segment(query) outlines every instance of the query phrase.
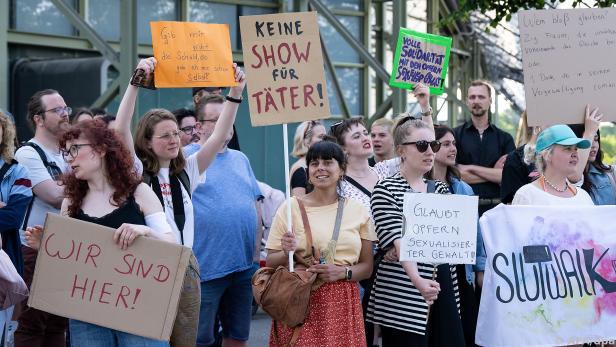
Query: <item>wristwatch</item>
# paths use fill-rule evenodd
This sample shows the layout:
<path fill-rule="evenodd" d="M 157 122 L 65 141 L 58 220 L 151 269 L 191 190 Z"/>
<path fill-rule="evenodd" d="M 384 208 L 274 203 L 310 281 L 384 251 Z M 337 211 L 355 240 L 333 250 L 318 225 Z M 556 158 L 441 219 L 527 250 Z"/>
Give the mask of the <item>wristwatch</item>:
<path fill-rule="evenodd" d="M 348 281 L 352 279 L 352 271 L 350 267 L 345 267 L 345 279 Z"/>

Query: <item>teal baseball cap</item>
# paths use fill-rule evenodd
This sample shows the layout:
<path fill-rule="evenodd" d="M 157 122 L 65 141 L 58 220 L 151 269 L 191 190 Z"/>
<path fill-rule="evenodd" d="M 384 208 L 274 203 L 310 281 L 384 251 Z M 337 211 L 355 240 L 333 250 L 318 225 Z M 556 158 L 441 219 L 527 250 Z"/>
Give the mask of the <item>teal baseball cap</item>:
<path fill-rule="evenodd" d="M 573 131 L 569 126 L 562 124 L 552 126 L 541 131 L 538 136 L 536 144 L 536 152 L 540 152 L 550 147 L 555 144 L 566 146 L 576 145 L 580 149 L 588 149 L 591 145 L 589 140 L 577 137 Z"/>

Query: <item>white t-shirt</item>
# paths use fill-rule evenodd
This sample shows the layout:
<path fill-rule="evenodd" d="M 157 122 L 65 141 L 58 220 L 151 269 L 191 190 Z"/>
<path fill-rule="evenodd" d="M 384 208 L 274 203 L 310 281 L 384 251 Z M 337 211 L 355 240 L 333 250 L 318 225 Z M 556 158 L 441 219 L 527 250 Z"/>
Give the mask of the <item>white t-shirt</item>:
<path fill-rule="evenodd" d="M 35 149 L 29 146 L 23 146 L 16 151 L 15 156 L 17 161 L 28 169 L 30 176 L 32 187 L 36 187 L 38 184 L 47 180 L 53 180 L 38 153 Z M 44 225 L 46 214 L 48 212 L 59 214 L 60 210 L 45 202 L 35 195 L 34 196 L 33 202 L 28 221 L 27 226 Z M 29 140 L 37 145 L 45 152 L 48 163 L 55 163 L 63 173 L 69 171 L 70 166 L 64 161 L 60 153 L 59 149 L 53 149 L 47 148 L 37 141 L 33 139 Z M 24 230 L 20 230 L 20 235 L 22 244 L 26 245 Z"/>
<path fill-rule="evenodd" d="M 594 205 L 592 199 L 586 191 L 580 188 L 576 188 L 576 195 L 572 197 L 561 197 L 555 196 L 546 192 L 532 183 L 530 183 L 521 187 L 516 193 L 512 201 L 512 205 L 542 205 L 563 206 L 567 205 L 580 206 L 590 206 Z"/>
<path fill-rule="evenodd" d="M 173 205 L 169 176 L 169 168 L 161 168 L 157 176 L 162 194 L 164 203 L 164 209 L 167 221 L 171 227 L 176 238 L 178 244 L 182 244 L 180 232 L 175 222 L 174 216 Z M 183 184 L 180 183 L 182 193 L 185 218 L 185 222 L 183 230 L 184 245 L 188 247 L 192 247 L 194 239 L 194 217 L 193 206 L 190 195 L 187 192 Z M 200 183 L 205 182 L 205 171 L 202 176 L 199 173 L 197 159 L 196 155 L 192 155 L 186 159 L 186 165 L 185 170 L 188 176 L 190 183 L 191 195 Z"/>

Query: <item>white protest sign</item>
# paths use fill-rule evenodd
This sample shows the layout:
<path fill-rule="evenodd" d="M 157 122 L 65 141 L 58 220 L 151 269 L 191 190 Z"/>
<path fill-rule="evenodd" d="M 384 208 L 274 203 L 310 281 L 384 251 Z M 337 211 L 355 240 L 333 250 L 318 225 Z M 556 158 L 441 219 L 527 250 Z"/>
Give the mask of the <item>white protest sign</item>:
<path fill-rule="evenodd" d="M 477 222 L 478 214 L 478 197 L 462 195 L 428 194 L 406 193 L 403 206 L 403 211 L 405 220 L 404 234 L 401 240 L 400 253 L 400 261 L 411 261 L 434 264 L 474 264 L 476 259 Z"/>
<path fill-rule="evenodd" d="M 585 105 L 590 104 L 599 107 L 604 116 L 604 121 L 616 121 L 616 105 L 612 101 L 616 91 L 616 49 L 616 9 L 610 8 L 596 9 L 548 10 L 525 10 L 519 12 L 518 17 L 523 65 L 528 125 L 533 126 L 543 125 L 583 123 Z"/>

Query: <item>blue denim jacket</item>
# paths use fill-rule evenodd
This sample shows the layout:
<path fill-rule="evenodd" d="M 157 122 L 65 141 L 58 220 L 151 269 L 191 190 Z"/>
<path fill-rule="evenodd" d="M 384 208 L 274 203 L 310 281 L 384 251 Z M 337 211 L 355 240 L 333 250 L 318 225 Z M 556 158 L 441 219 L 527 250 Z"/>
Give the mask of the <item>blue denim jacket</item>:
<path fill-rule="evenodd" d="M 612 173 L 602 171 L 598 169 L 593 165 L 590 165 L 587 177 L 590 182 L 591 186 L 589 193 L 595 205 L 612 205 L 616 204 L 616 198 L 610 177 L 607 175 L 612 175 Z"/>
<path fill-rule="evenodd" d="M 487 258 L 480 227 L 478 222 L 477 224 L 477 230 L 476 263 L 475 265 L 468 264 L 465 266 L 466 278 L 469 284 L 474 285 L 475 281 L 475 271 L 485 271 L 485 266 L 486 258 Z M 469 195 L 475 195 L 472 189 L 468 184 L 461 180 L 457 178 L 449 176 L 449 180 L 451 189 L 454 194 Z"/>

